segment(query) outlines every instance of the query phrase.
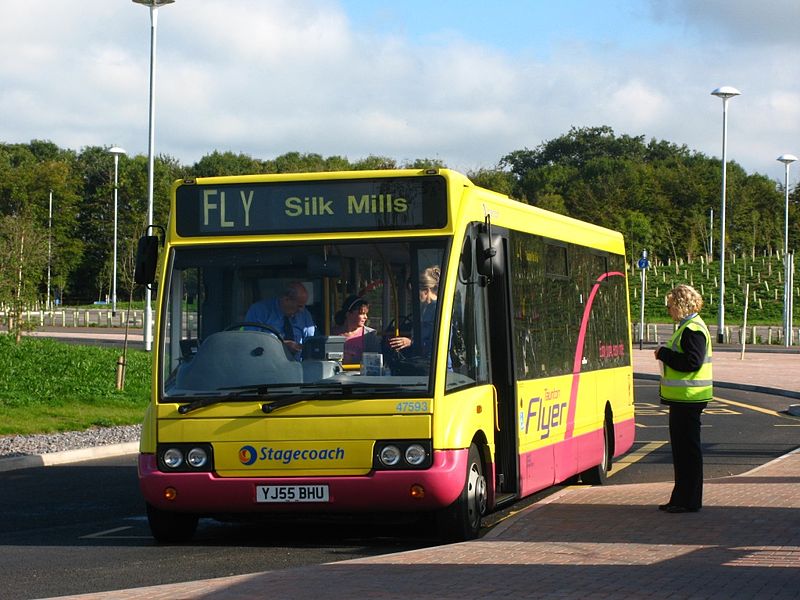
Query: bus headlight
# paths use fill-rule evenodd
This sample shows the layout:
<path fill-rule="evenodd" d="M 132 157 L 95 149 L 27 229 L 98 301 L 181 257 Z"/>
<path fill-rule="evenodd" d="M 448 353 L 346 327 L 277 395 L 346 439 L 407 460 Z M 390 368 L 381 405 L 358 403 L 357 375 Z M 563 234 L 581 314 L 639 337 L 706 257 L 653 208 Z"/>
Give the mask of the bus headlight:
<path fill-rule="evenodd" d="M 207 463 L 208 457 L 207 452 L 201 447 L 196 447 L 191 449 L 187 455 L 186 460 L 192 467 L 197 468 L 201 468 Z"/>
<path fill-rule="evenodd" d="M 176 448 L 169 448 L 164 452 L 163 457 L 163 461 L 166 466 L 171 469 L 175 469 L 180 467 L 183 462 L 183 454 L 180 449 Z"/>
<path fill-rule="evenodd" d="M 432 445 L 431 440 L 376 440 L 373 458 L 373 470 L 396 470 L 409 469 L 418 470 L 430 468 L 432 464 Z"/>
<path fill-rule="evenodd" d="M 213 452 L 211 444 L 205 443 L 171 443 L 169 444 L 159 444 L 157 448 L 157 460 L 160 470 L 164 472 L 209 472 L 213 470 Z"/>
<path fill-rule="evenodd" d="M 427 456 L 427 452 L 423 446 L 415 443 L 408 446 L 405 451 L 405 458 L 406 462 L 413 466 L 419 466 L 424 462 Z"/>
<path fill-rule="evenodd" d="M 391 445 L 387 445 L 382 448 L 379 454 L 380 461 L 385 465 L 390 467 L 395 466 L 398 464 L 401 458 L 401 451 L 397 446 Z"/>

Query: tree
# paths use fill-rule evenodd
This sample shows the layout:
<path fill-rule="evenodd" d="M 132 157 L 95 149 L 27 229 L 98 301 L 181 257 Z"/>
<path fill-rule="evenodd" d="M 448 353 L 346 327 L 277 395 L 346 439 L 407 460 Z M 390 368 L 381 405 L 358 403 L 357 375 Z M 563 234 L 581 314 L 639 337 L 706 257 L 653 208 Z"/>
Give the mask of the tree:
<path fill-rule="evenodd" d="M 618 135 L 608 126 L 575 128 L 534 148 L 511 151 L 495 167 L 466 174 L 476 184 L 529 204 L 623 231 L 629 248 L 647 247 L 653 259 L 693 255 L 708 251 L 710 234 L 718 244 L 721 161 L 663 140 L 645 140 L 643 136 Z M 53 289 L 60 289 L 70 303 L 86 302 L 102 297 L 111 284 L 113 252 L 113 158 L 106 147 L 86 147 L 78 152 L 62 149 L 48 140 L 34 140 L 26 144 L 0 144 L 0 216 L 25 221 L 26 233 L 11 233 L 6 224 L 3 285 L 7 302 L 15 288 L 14 268 L 8 263 L 23 236 L 26 246 L 40 234 L 52 240 L 50 261 Z M 212 151 L 190 167 L 167 155 L 156 156 L 153 192 L 154 224 L 167 226 L 171 187 L 176 179 L 204 176 L 344 170 L 365 170 L 442 168 L 440 159 L 420 158 L 401 162 L 382 155 L 370 155 L 352 162 L 343 156 L 291 151 L 268 160 L 228 151 Z M 750 175 L 733 161 L 728 166 L 726 243 L 729 252 L 770 253 L 783 246 L 783 189 L 764 175 Z M 146 155 L 120 156 L 118 203 L 118 297 L 131 293 L 132 252 L 147 223 L 148 163 Z M 789 247 L 794 250 L 800 238 L 799 191 L 791 190 L 789 210 Z M 31 303 L 45 300 L 47 269 L 44 261 Z M 48 220 L 49 197 L 53 193 L 53 223 Z M 715 209 L 714 232 L 709 226 L 709 210 Z"/>
<path fill-rule="evenodd" d="M 444 162 L 439 159 L 421 158 L 422 159 L 417 159 L 407 162 L 403 165 L 403 168 L 410 169 L 417 169 L 421 170 L 428 169 L 433 169 L 446 168 Z"/>
<path fill-rule="evenodd" d="M 378 170 L 393 169 L 397 168 L 397 162 L 392 158 L 374 155 L 370 155 L 355 162 L 353 166 L 354 170 Z"/>
<path fill-rule="evenodd" d="M 23 312 L 37 301 L 38 285 L 41 280 L 41 271 L 47 260 L 46 237 L 27 214 L 21 215 L 6 215 L 0 218 L 0 303 L 9 306 L 6 316 L 8 329 L 19 343 L 24 326 Z"/>
<path fill-rule="evenodd" d="M 467 173 L 468 178 L 476 185 L 510 196 L 513 196 L 515 190 L 514 179 L 513 175 L 507 171 L 499 169 L 479 169 L 479 170 Z"/>
<path fill-rule="evenodd" d="M 244 154 L 235 154 L 229 151 L 221 153 L 216 150 L 210 154 L 203 157 L 191 167 L 190 171 L 196 177 L 206 177 L 232 175 L 243 175 L 269 172 L 263 162 Z"/>

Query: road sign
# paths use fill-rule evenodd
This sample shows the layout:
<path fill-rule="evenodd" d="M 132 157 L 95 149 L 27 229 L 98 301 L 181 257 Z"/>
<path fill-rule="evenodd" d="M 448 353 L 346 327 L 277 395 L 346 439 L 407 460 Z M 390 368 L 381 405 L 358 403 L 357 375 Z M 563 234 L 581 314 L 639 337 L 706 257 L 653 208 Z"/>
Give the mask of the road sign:
<path fill-rule="evenodd" d="M 643 257 L 638 260 L 638 267 L 641 269 L 645 269 L 649 268 L 649 261 L 648 259 Z"/>

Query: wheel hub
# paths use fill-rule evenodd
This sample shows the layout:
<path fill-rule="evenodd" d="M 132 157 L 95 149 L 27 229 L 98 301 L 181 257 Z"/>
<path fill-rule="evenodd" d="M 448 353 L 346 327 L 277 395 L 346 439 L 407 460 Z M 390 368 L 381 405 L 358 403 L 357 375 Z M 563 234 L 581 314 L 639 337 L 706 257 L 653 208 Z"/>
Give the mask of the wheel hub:
<path fill-rule="evenodd" d="M 470 470 L 468 484 L 468 503 L 469 519 L 472 524 L 477 523 L 486 510 L 487 502 L 487 492 L 486 479 L 480 472 L 477 465 L 473 464 Z"/>

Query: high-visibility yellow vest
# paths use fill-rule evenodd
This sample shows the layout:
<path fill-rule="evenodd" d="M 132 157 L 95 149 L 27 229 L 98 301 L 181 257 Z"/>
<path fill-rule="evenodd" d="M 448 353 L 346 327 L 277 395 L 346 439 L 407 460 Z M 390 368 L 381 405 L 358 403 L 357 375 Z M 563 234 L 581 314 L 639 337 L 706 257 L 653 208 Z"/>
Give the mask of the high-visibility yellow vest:
<path fill-rule="evenodd" d="M 703 333 L 706 339 L 706 354 L 703 365 L 696 371 L 690 372 L 677 371 L 664 364 L 664 372 L 661 378 L 660 389 L 661 397 L 667 400 L 678 402 L 706 402 L 711 400 L 713 395 L 712 362 L 712 351 L 710 334 L 706 325 L 699 316 L 695 315 L 681 323 L 668 342 L 668 347 L 677 352 L 683 352 L 681 341 L 682 334 L 686 328 Z"/>

